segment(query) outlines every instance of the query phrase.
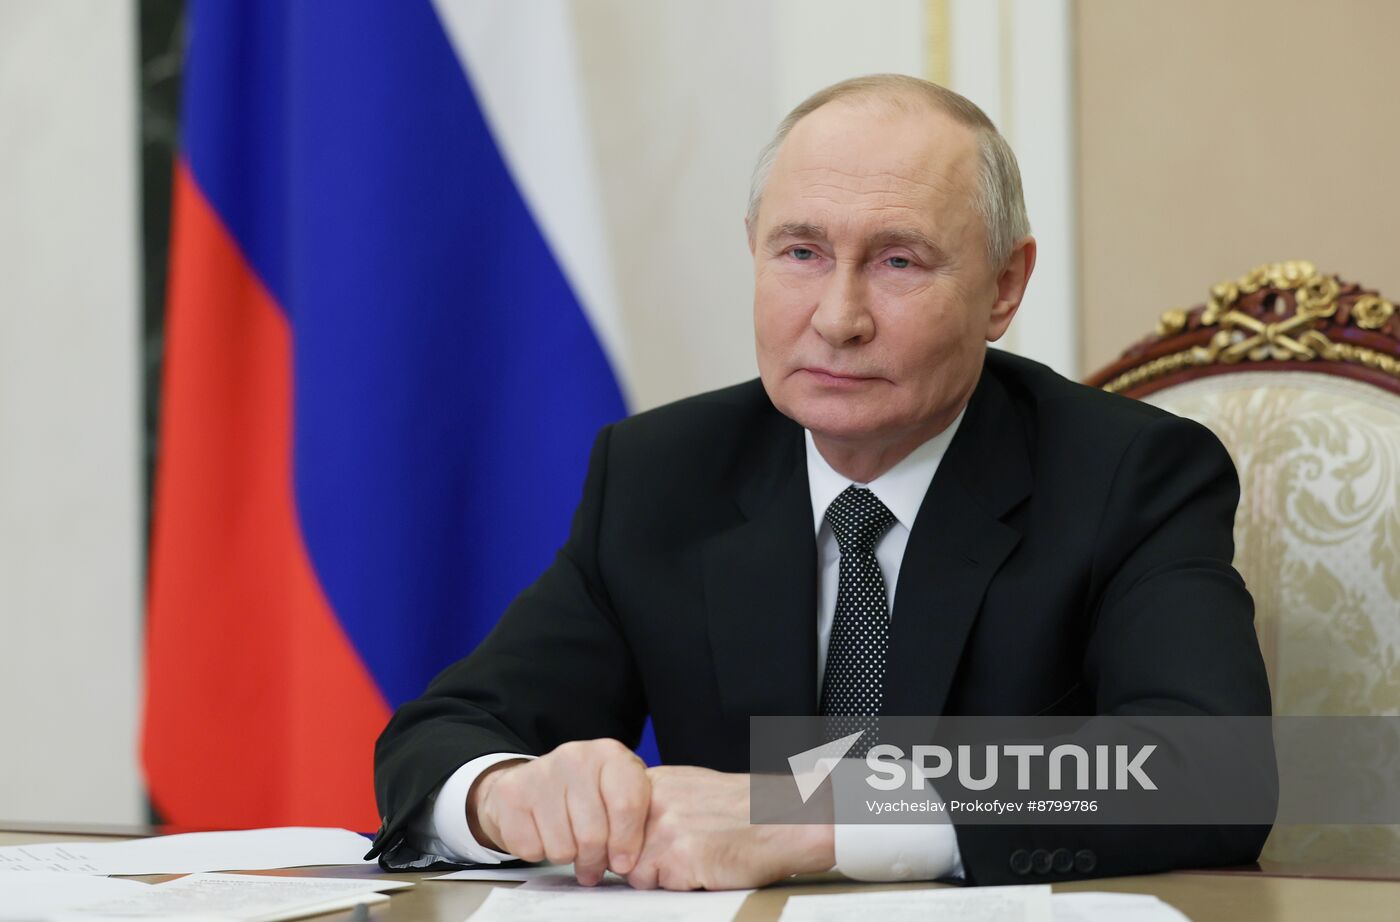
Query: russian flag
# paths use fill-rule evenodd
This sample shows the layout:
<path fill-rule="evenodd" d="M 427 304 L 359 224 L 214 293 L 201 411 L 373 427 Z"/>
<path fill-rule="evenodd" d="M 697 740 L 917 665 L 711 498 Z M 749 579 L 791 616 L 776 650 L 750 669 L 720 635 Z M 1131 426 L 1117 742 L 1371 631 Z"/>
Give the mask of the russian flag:
<path fill-rule="evenodd" d="M 419 694 L 434 673 L 472 649 L 514 595 L 542 571 L 565 536 L 596 430 L 626 413 L 618 364 L 622 347 L 563 3 L 447 2 L 194 0 L 189 12 L 180 158 L 176 167 L 166 346 L 151 559 L 143 757 L 153 804 L 166 821 L 184 826 L 334 825 L 366 830 L 377 827 L 371 780 L 373 742 L 395 705 Z"/>

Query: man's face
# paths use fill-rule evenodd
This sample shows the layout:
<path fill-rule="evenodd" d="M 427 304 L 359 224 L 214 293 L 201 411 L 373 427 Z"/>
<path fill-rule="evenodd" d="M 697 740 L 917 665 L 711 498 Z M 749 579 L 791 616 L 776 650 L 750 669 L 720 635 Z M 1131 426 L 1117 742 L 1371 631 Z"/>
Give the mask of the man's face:
<path fill-rule="evenodd" d="M 769 176 L 758 215 L 748 232 L 755 262 L 755 325 L 758 365 L 765 389 L 779 410 L 825 439 L 875 447 L 926 439 L 951 423 L 977 383 L 987 342 L 1001 337 L 1020 298 L 1006 302 L 1006 282 L 986 258 L 984 225 L 972 206 L 978 180 L 979 153 L 975 133 L 942 114 L 918 107 L 906 112 L 881 102 L 856 100 L 828 104 L 797 123 L 783 144 Z"/>

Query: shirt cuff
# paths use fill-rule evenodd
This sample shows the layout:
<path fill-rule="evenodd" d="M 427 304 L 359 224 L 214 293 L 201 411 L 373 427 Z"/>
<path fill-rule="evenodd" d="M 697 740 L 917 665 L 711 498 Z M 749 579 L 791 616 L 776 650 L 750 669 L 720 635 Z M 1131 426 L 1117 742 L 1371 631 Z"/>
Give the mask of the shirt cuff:
<path fill-rule="evenodd" d="M 472 834 L 466 815 L 466 802 L 472 786 L 486 770 L 502 762 L 536 757 L 517 753 L 493 753 L 473 759 L 455 771 L 441 787 L 432 806 L 429 829 L 430 841 L 425 844 L 427 850 L 449 860 L 461 863 L 478 864 L 497 864 L 515 858 L 510 854 L 489 848 L 479 843 Z"/>
<path fill-rule="evenodd" d="M 836 870 L 848 878 L 864 881 L 928 880 L 949 877 L 963 879 L 964 872 L 954 827 L 947 823 L 924 823 L 918 824 L 837 824 L 834 828 Z"/>

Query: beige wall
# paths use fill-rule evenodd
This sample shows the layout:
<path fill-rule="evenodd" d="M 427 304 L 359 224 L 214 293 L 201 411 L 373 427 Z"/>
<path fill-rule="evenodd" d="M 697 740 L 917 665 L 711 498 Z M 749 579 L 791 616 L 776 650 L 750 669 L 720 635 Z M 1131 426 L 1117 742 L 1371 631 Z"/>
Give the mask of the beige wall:
<path fill-rule="evenodd" d="M 615 283 L 630 347 L 626 363 L 632 410 L 639 410 L 756 376 L 752 320 L 752 264 L 742 224 L 754 160 L 783 115 L 801 99 L 827 83 L 869 72 L 890 71 L 918 74 L 924 69 L 921 6 L 917 0 L 880 0 L 876 17 L 867 6 L 839 0 L 764 3 L 736 0 L 700 4 L 623 0 L 575 0 L 572 9 L 584 103 L 587 107 Z"/>
<path fill-rule="evenodd" d="M 1320 268 L 1400 298 L 1400 78 L 1393 63 L 1395 36 L 1400 33 L 1400 4 L 1389 0 L 1229 0 L 1078 0 L 1076 14 L 1081 272 L 1081 371 L 1097 369 L 1151 329 L 1163 308 L 1200 304 L 1213 282 L 1238 276 L 1255 264 L 1293 258 L 1311 259 Z"/>

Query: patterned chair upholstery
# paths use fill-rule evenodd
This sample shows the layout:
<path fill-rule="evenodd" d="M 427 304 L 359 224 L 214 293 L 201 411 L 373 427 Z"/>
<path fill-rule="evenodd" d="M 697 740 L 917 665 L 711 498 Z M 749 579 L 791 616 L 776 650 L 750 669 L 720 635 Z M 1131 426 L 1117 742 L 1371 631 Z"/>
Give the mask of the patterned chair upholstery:
<path fill-rule="evenodd" d="M 1239 280 L 1215 285 L 1204 305 L 1165 312 L 1155 333 L 1126 351 L 1121 358 L 1089 379 L 1091 385 L 1141 399 L 1207 425 L 1220 437 L 1239 469 L 1243 493 L 1235 524 L 1236 562 L 1256 601 L 1256 626 L 1269 673 L 1277 715 L 1400 715 L 1400 315 L 1392 302 L 1298 261 L 1257 267 Z M 1278 826 L 1266 846 L 1264 858 L 1285 862 L 1400 864 L 1400 826 Z"/>

